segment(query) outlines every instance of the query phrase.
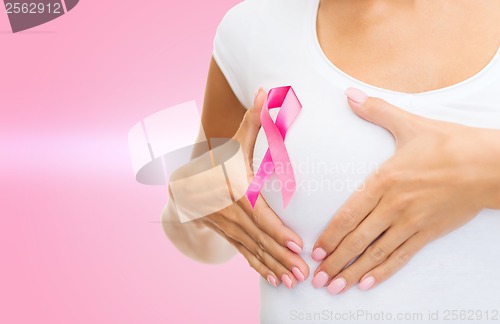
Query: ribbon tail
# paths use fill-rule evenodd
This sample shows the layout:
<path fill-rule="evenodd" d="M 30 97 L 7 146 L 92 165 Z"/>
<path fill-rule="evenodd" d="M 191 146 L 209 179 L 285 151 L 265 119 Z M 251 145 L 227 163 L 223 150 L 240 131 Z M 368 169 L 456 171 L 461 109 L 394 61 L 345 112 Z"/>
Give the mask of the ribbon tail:
<path fill-rule="evenodd" d="M 270 152 L 269 148 L 268 148 L 264 157 L 261 163 L 257 172 L 253 178 L 251 183 L 248 188 L 245 194 L 252 208 L 253 209 L 260 192 L 264 184 L 274 170 L 273 161 Z"/>
<path fill-rule="evenodd" d="M 283 204 L 283 208 L 286 208 L 294 193 L 296 189 L 296 185 L 295 178 L 291 162 L 287 151 L 282 141 L 277 141 L 270 145 L 271 155 L 273 157 L 274 165 L 274 171 L 278 177 L 280 184 L 281 191 L 282 195 Z"/>

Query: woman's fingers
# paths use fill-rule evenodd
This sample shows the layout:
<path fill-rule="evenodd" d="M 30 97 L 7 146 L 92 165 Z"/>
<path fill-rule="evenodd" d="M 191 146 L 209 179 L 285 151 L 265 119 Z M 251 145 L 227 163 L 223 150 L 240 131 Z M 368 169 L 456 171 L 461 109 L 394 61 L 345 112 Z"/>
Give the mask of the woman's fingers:
<path fill-rule="evenodd" d="M 303 281 L 309 274 L 309 268 L 299 255 L 301 253 L 303 244 L 299 236 L 288 228 L 260 196 L 253 210 L 245 196 L 234 204 L 212 215 L 208 216 L 208 220 L 213 222 L 226 236 L 239 244 L 238 248 L 243 250 L 249 263 L 256 264 L 262 264 L 273 271 L 289 288 L 293 287 L 297 281 Z M 239 128 L 233 138 L 240 143 L 246 162 L 247 176 L 251 176 L 253 172 L 251 164 L 255 142 L 261 125 L 260 120 L 260 113 L 267 96 L 265 91 L 260 87 L 255 97 L 253 106 L 245 114 Z"/>
<path fill-rule="evenodd" d="M 345 286 L 339 291 L 329 290 L 333 293 L 339 293 L 347 290 L 360 281 L 360 280 L 367 272 L 381 264 L 401 245 L 415 234 L 415 230 L 409 227 L 399 226 L 395 226 L 388 229 L 359 256 L 354 262 L 341 271 L 338 275 L 334 276 L 334 280 L 339 279 L 339 282 L 344 282 Z M 362 287 L 365 287 L 371 283 L 371 278 L 364 283 Z"/>
<path fill-rule="evenodd" d="M 356 114 L 366 120 L 385 128 L 392 133 L 396 140 L 397 144 L 401 144 L 401 142 L 413 137 L 427 125 L 434 122 L 432 120 L 409 112 L 391 104 L 380 98 L 374 97 L 370 97 L 358 89 L 353 88 L 349 88 L 344 92 L 348 98 L 347 102 Z"/>
<path fill-rule="evenodd" d="M 357 228 L 345 236 L 334 252 L 329 255 L 318 267 L 315 272 L 315 276 L 316 280 L 314 281 L 315 287 L 320 287 L 328 284 L 333 277 L 337 276 L 349 262 L 363 253 L 390 225 L 390 218 L 385 215 L 392 214 L 391 218 L 395 216 L 387 204 L 380 203 L 377 207 L 369 216 L 362 221 Z M 354 263 L 359 262 L 354 260 Z"/>
<path fill-rule="evenodd" d="M 297 254 L 281 244 L 274 238 L 260 228 L 254 223 L 254 219 L 249 215 L 239 206 L 235 204 L 235 208 L 231 209 L 229 219 L 240 226 L 241 228 L 259 249 L 259 252 L 263 251 L 271 256 L 275 259 L 287 269 L 292 272 L 295 277 L 298 281 L 303 281 L 309 276 L 309 268 L 303 259 Z M 269 218 L 275 217 L 279 219 L 270 208 L 268 214 L 261 216 Z M 241 240 L 247 237 L 239 233 L 236 239 L 241 242 Z"/>
<path fill-rule="evenodd" d="M 273 251 L 263 248 L 249 235 L 241 228 L 235 224 L 231 231 L 226 233 L 228 236 L 241 244 L 263 264 L 273 271 L 283 282 L 289 289 L 295 286 L 299 280 L 301 281 L 305 278 L 300 275 L 298 279 L 294 274 L 299 270 L 293 269 L 298 267 L 285 260 L 285 264 L 281 263 L 276 256 L 276 254 L 281 254 L 281 251 Z"/>
<path fill-rule="evenodd" d="M 412 236 L 393 252 L 390 255 L 385 261 L 364 275 L 360 280 L 359 287 L 362 290 L 367 290 L 378 285 L 390 277 L 410 261 L 411 258 L 431 240 L 429 234 L 423 232 L 419 232 Z"/>
<path fill-rule="evenodd" d="M 255 270 L 273 286 L 276 287 L 281 283 L 280 279 L 282 276 L 277 275 L 275 271 L 272 270 L 264 263 L 254 254 L 247 249 L 247 247 L 242 244 L 229 236 L 220 228 L 216 224 L 211 222 L 207 222 L 206 225 L 215 231 L 222 236 L 240 252 L 245 258 L 250 266 Z"/>
<path fill-rule="evenodd" d="M 373 173 L 366 181 L 363 187 L 359 188 L 336 213 L 316 242 L 313 248 L 312 258 L 317 261 L 321 261 L 333 252 L 349 233 L 354 230 L 377 205 L 381 199 L 383 191 L 378 173 Z"/>
<path fill-rule="evenodd" d="M 238 203 L 253 220 L 255 224 L 277 242 L 283 246 L 298 254 L 302 254 L 303 243 L 302 239 L 292 230 L 283 223 L 281 219 L 270 207 L 265 200 L 263 196 L 260 194 L 256 201 L 254 209 L 252 209 L 249 202 L 245 197 L 239 200 Z"/>
<path fill-rule="evenodd" d="M 219 234 L 223 232 L 223 236 L 243 246 L 246 250 L 252 254 L 252 258 L 245 254 L 245 258 L 254 265 L 258 262 L 254 261 L 256 259 L 268 269 L 273 272 L 274 277 L 278 278 L 283 281 L 287 288 L 291 288 L 297 284 L 297 281 L 302 281 L 304 276 L 297 276 L 298 267 L 295 266 L 288 261 L 284 264 L 277 260 L 275 255 L 271 253 L 268 249 L 263 248 L 260 244 L 236 223 L 232 222 L 226 218 L 222 217 L 216 221 L 209 222 L 209 227 L 216 230 Z M 283 248 L 288 253 L 293 254 L 290 252 Z M 240 249 L 242 247 L 235 246 Z"/>
<path fill-rule="evenodd" d="M 260 87 L 254 99 L 253 106 L 246 111 L 243 118 L 239 128 L 233 137 L 233 139 L 237 140 L 241 145 L 244 153 L 248 158 L 250 163 L 252 161 L 254 148 L 256 139 L 261 126 L 260 117 L 262 107 L 267 97 L 266 92 Z"/>

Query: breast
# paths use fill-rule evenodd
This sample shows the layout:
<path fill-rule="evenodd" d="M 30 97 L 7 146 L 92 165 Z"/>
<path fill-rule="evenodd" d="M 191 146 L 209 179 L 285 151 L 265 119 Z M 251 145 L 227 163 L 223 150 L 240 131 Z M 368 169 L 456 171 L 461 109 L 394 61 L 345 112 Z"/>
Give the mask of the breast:
<path fill-rule="evenodd" d="M 346 102 L 344 94 L 339 90 L 326 92 L 320 97 L 313 91 L 300 91 L 303 108 L 287 133 L 285 143 L 291 160 L 297 188 L 287 208 L 283 208 L 282 198 L 279 181 L 275 174 L 270 177 L 263 188 L 262 193 L 267 202 L 286 224 L 300 235 L 306 245 L 311 245 L 340 206 L 359 188 L 363 186 L 363 181 L 394 153 L 395 143 L 391 134 L 386 130 L 362 119 L 354 114 Z M 268 147 L 264 131 L 260 129 L 254 151 L 254 167 L 255 173 Z M 278 109 L 272 109 L 271 113 L 276 114 Z"/>
<path fill-rule="evenodd" d="M 500 289 L 500 280 L 496 280 L 500 262 L 490 248 L 500 246 L 500 210 L 484 210 L 466 225 L 428 244 L 411 259 L 409 263 L 388 280 L 367 293 L 354 287 L 339 296 L 332 296 L 324 289 L 314 289 L 311 283 L 312 275 L 290 291 L 282 285 L 276 288 L 269 285 L 264 278 L 260 280 L 261 318 L 262 323 L 290 323 L 295 316 L 339 314 L 360 310 L 375 313 L 397 314 L 402 311 L 426 315 L 433 310 L 443 312 L 447 309 L 497 309 L 500 297 L 496 292 Z M 271 176 L 262 191 L 264 198 L 285 224 L 301 236 L 304 242 L 304 251 L 302 255 L 312 274 L 318 265 L 310 256 L 313 244 L 335 213 L 363 181 L 394 154 L 395 146 L 394 138 L 387 130 L 361 119 L 352 112 L 340 89 L 299 87 L 297 91 L 304 107 L 287 134 L 285 142 L 292 162 L 298 187 L 286 210 L 282 205 L 282 198 L 277 177 Z M 467 113 L 452 111 L 452 105 L 431 108 L 430 103 L 421 103 L 427 107 L 419 111 L 428 117 L 435 117 L 465 120 L 474 113 L 472 106 Z M 255 172 L 267 148 L 267 141 L 261 129 L 254 148 Z M 385 97 L 390 102 L 409 110 L 409 97 L 405 99 Z M 494 115 L 484 116 L 484 125 L 495 126 L 488 120 Z M 412 105 L 412 111 L 419 109 L 419 105 Z M 317 324 L 314 320 L 304 322 Z"/>

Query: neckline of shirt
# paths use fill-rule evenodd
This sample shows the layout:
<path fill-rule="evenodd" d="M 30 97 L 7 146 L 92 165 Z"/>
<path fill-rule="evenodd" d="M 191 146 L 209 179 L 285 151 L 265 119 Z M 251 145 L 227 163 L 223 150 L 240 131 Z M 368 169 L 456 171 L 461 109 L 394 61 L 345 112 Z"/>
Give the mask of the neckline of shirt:
<path fill-rule="evenodd" d="M 322 49 L 318 40 L 316 27 L 317 21 L 317 17 L 320 0 L 305 0 L 310 3 L 306 29 L 307 31 L 307 37 L 311 44 L 307 47 L 312 50 L 312 53 L 315 57 L 314 61 L 316 61 L 325 74 L 336 82 L 340 82 L 344 88 L 351 87 L 356 87 L 362 90 L 367 91 L 369 95 L 384 94 L 402 98 L 407 97 L 412 98 L 424 98 L 431 99 L 435 101 L 446 100 L 459 96 L 463 96 L 467 93 L 477 91 L 480 84 L 479 79 L 493 78 L 495 76 L 494 69 L 499 70 L 497 74 L 500 75 L 500 46 L 490 61 L 482 69 L 463 81 L 445 87 L 418 93 L 409 93 L 392 90 L 371 85 L 351 76 L 343 71 L 330 61 Z"/>

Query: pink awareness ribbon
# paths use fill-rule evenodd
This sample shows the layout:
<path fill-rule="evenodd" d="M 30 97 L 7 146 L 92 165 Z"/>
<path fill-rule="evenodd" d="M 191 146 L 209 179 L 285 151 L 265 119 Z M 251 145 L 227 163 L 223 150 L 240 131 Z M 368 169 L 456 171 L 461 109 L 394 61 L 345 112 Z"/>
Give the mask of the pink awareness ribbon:
<path fill-rule="evenodd" d="M 290 160 L 284 141 L 287 131 L 297 116 L 302 106 L 291 86 L 284 86 L 271 88 L 262 108 L 260 119 L 267 138 L 268 148 L 256 174 L 255 175 L 245 194 L 253 209 L 260 192 L 265 182 L 274 171 L 279 179 L 282 194 L 283 204 L 283 208 L 286 208 L 296 188 L 295 178 Z M 281 108 L 274 123 L 269 113 L 269 109 Z"/>

